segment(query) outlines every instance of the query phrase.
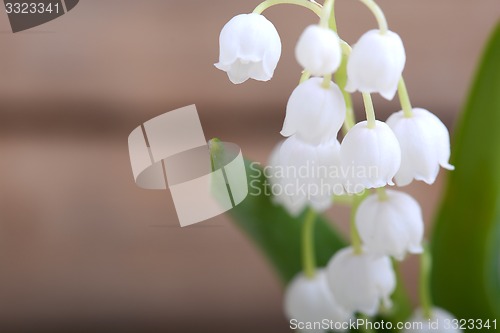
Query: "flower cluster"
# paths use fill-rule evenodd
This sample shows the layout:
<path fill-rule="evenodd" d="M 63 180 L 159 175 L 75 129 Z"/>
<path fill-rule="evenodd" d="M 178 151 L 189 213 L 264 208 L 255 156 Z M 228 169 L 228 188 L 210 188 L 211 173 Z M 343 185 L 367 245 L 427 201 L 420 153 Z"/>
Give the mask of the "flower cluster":
<path fill-rule="evenodd" d="M 406 60 L 404 45 L 398 34 L 389 30 L 382 11 L 372 0 L 361 0 L 375 13 L 380 29 L 371 30 L 362 35 L 352 48 L 338 36 L 333 19 L 333 0 L 326 0 L 323 6 L 313 2 L 304 2 L 303 6 L 309 8 L 315 6 L 321 22 L 306 27 L 296 44 L 295 53 L 297 61 L 304 69 L 300 83 L 292 92 L 286 108 L 286 114 L 281 134 L 287 138 L 273 149 L 269 163 L 276 171 L 270 179 L 273 184 L 287 189 L 273 199 L 291 214 L 297 216 L 308 208 L 319 213 L 329 208 L 338 196 L 350 198 L 353 203 L 352 245 L 336 253 L 331 259 L 326 269 L 317 270 L 314 274 L 299 274 L 287 288 L 285 300 L 285 313 L 291 318 L 307 321 L 324 318 L 344 322 L 358 313 L 375 316 L 381 305 L 390 309 L 391 295 L 397 286 L 391 258 L 402 261 L 408 253 L 422 253 L 424 226 L 421 209 L 417 201 L 407 194 L 399 191 L 384 189 L 388 185 L 406 186 L 415 179 L 431 184 L 435 181 L 440 167 L 452 170 L 453 166 L 449 164 L 450 150 L 449 134 L 444 124 L 429 111 L 411 106 L 402 76 Z M 232 83 L 241 83 L 250 78 L 265 81 L 271 79 L 281 54 L 281 40 L 275 28 L 261 13 L 267 1 L 251 14 L 237 15 L 225 25 L 220 36 L 220 60 L 216 67 L 227 72 Z M 393 114 L 384 122 L 376 119 L 370 94 L 377 93 L 389 100 L 393 99 L 398 91 L 403 110 Z M 356 123 L 353 119 L 349 93 L 362 92 L 367 120 Z M 346 75 L 343 86 L 332 81 L 333 76 L 341 66 L 345 66 L 341 75 Z M 286 172 L 293 169 L 307 170 L 298 177 L 296 172 Z M 342 128 L 343 141 L 337 141 Z M 373 193 L 369 194 L 369 189 L 378 189 Z M 338 172 L 324 172 L 333 169 Z"/>

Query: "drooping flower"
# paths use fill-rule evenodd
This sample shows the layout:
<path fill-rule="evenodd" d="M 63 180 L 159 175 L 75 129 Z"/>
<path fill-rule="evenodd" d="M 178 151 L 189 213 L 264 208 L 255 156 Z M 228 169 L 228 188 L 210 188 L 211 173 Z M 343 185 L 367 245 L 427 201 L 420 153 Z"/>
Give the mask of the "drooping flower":
<path fill-rule="evenodd" d="M 398 260 L 402 260 L 407 252 L 412 253 L 422 253 L 423 249 L 421 245 L 424 231 L 424 224 L 421 209 L 417 201 L 407 194 L 402 192 L 387 190 L 384 199 L 376 194 L 370 195 L 362 202 L 358 208 L 355 219 L 359 234 L 367 251 L 372 254 L 380 256 L 392 256 Z"/>
<path fill-rule="evenodd" d="M 285 314 L 289 320 L 295 319 L 299 322 L 306 323 L 322 323 L 325 319 L 338 323 L 348 322 L 353 317 L 352 313 L 346 311 L 338 305 L 333 294 L 328 285 L 324 269 L 317 269 L 314 278 L 308 278 L 301 273 L 295 277 L 287 287 L 285 293 L 284 306 Z M 310 329 L 304 329 L 300 332 L 317 333 L 323 333 L 328 331 L 320 327 L 315 328 L 311 327 Z M 330 327 L 333 324 L 329 323 Z"/>
<path fill-rule="evenodd" d="M 382 34 L 379 30 L 370 30 L 364 34 L 354 46 L 348 60 L 347 69 L 348 82 L 345 89 L 349 92 L 359 91 L 369 93 L 379 93 L 388 100 L 392 100 L 397 90 L 398 83 L 402 74 L 406 60 L 405 50 L 401 39 L 398 34 L 388 31 Z"/>
<path fill-rule="evenodd" d="M 281 134 L 287 137 L 293 135 L 308 143 L 317 144 L 327 140 L 332 136 L 336 136 L 342 125 L 345 119 L 346 113 L 345 101 L 341 92 L 338 86 L 332 82 L 328 88 L 322 87 L 322 78 L 311 78 L 297 86 L 292 93 L 287 104 L 286 116 Z"/>
<path fill-rule="evenodd" d="M 301 66 L 315 76 L 323 76 L 335 72 L 340 65 L 342 56 L 339 37 L 333 30 L 316 25 L 309 25 L 304 31 L 300 37 L 296 46 L 295 52 L 297 60 Z"/>
<path fill-rule="evenodd" d="M 357 254 L 352 247 L 348 247 L 337 252 L 330 260 L 327 269 L 327 277 L 329 285 L 332 290 L 339 305 L 349 312 L 360 312 L 369 315 L 376 315 L 381 302 L 387 307 L 391 306 L 390 296 L 394 290 L 396 285 L 396 277 L 389 257 L 375 257 L 365 252 L 361 254 Z"/>
<path fill-rule="evenodd" d="M 340 152 L 342 167 L 342 171 L 347 179 L 345 185 L 347 193 L 357 193 L 361 192 L 365 189 L 382 187 L 388 184 L 393 185 L 392 179 L 400 167 L 401 159 L 401 149 L 396 137 L 387 124 L 377 120 L 373 128 L 368 127 L 367 121 L 363 121 L 356 124 L 347 134 L 343 140 L 341 145 Z"/>
<path fill-rule="evenodd" d="M 454 170 L 453 166 L 449 164 L 450 150 L 450 140 L 449 133 L 445 125 L 433 114 L 427 110 L 420 108 L 413 108 L 411 117 L 405 117 L 403 110 L 393 114 L 388 118 L 387 123 L 394 132 L 400 143 L 402 152 L 401 161 L 401 166 L 395 177 L 396 185 L 403 186 L 410 184 L 414 179 L 423 181 L 429 184 L 434 183 L 438 174 L 440 166 L 449 170 Z"/>
<path fill-rule="evenodd" d="M 437 332 L 442 333 L 460 333 L 464 331 L 453 325 L 453 320 L 457 320 L 454 316 L 448 312 L 440 308 L 434 307 L 431 311 L 431 318 L 425 318 L 421 309 L 416 310 L 414 314 L 407 323 L 409 327 L 403 330 L 404 333 L 433 333 Z"/>
<path fill-rule="evenodd" d="M 250 78 L 261 81 L 267 81 L 271 79 L 280 57 L 281 53 L 281 42 L 279 34 L 273 24 L 262 15 L 254 13 L 249 14 L 241 14 L 234 17 L 224 26 L 221 32 L 219 40 L 220 46 L 220 53 L 219 62 L 214 65 L 219 69 L 226 71 L 231 81 L 236 84 L 242 83 Z"/>
<path fill-rule="evenodd" d="M 291 215 L 299 215 L 308 205 L 319 212 L 324 211 L 332 205 L 332 194 L 340 195 L 344 193 L 343 182 L 339 172 L 340 166 L 339 150 L 341 146 L 334 136 L 328 141 L 318 145 L 312 145 L 304 142 L 295 136 L 291 136 L 276 147 L 272 152 L 269 163 L 270 169 L 269 175 L 273 197 L 275 202 L 284 206 Z"/>

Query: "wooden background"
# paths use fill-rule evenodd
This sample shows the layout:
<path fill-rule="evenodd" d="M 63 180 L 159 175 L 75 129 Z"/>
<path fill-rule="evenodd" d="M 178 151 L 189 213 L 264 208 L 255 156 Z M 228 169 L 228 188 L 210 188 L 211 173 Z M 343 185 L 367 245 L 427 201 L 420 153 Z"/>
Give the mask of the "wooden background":
<path fill-rule="evenodd" d="M 240 144 L 246 157 L 263 162 L 278 139 L 287 99 L 298 81 L 300 69 L 293 56 L 294 43 L 305 26 L 317 18 L 297 7 L 272 8 L 267 15 L 276 25 L 282 37 L 283 55 L 273 80 L 267 83 L 250 82 L 236 86 L 229 83 L 225 74 L 212 67 L 218 56 L 218 35 L 225 22 L 238 13 L 252 11 L 258 1 L 179 1 L 83 0 L 73 11 L 50 23 L 22 33 L 11 34 L 6 15 L 0 17 L 0 331 L 11 332 L 148 332 L 288 332 L 282 313 L 282 289 L 274 273 L 253 245 L 223 216 L 190 228 L 179 229 L 169 191 L 144 191 L 134 185 L 128 160 L 127 135 L 139 124 L 161 113 L 196 102 L 207 139 L 215 136 Z M 392 29 L 403 37 L 408 57 L 405 75 L 413 104 L 433 110 L 453 129 L 483 44 L 500 13 L 499 0 L 387 0 L 380 1 Z M 338 0 L 339 34 L 350 43 L 376 24 L 366 9 L 356 1 Z M 426 222 L 430 223 L 443 183 L 442 176 L 433 187 L 418 183 L 407 188 L 423 205 Z M 398 108 L 397 101 L 388 102 L 375 97 L 377 116 L 383 120 Z M 413 257 L 404 266 L 407 285 L 415 296 L 416 263 Z M 347 228 L 347 210 L 337 206 L 331 213 L 342 230 Z M 360 95 L 354 95 L 357 115 L 361 116 Z"/>

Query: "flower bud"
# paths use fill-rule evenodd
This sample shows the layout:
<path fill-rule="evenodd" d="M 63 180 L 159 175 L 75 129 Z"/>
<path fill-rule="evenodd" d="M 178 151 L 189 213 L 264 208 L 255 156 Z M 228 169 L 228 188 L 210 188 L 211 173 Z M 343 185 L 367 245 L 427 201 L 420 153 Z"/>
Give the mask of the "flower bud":
<path fill-rule="evenodd" d="M 323 320 L 327 320 L 339 323 L 347 322 L 353 317 L 352 313 L 347 312 L 338 305 L 328 285 L 325 272 L 322 268 L 316 271 L 314 278 L 309 279 L 301 273 L 295 277 L 287 287 L 285 293 L 284 305 L 286 317 L 290 320 L 294 319 L 299 322 L 308 323 L 322 322 Z M 317 328 L 319 329 L 306 329 L 300 331 L 302 332 L 313 333 L 327 333 L 326 329 Z"/>
<path fill-rule="evenodd" d="M 284 206 L 289 213 L 294 216 L 299 215 L 307 205 L 321 213 L 332 205 L 332 196 L 344 194 L 343 179 L 339 176 L 340 162 L 339 153 L 340 145 L 336 138 L 332 138 L 328 141 L 319 145 L 313 145 L 303 142 L 295 136 L 291 136 L 274 149 L 270 158 L 270 175 L 271 189 L 275 202 Z"/>
<path fill-rule="evenodd" d="M 333 30 L 316 25 L 310 25 L 304 30 L 297 43 L 295 51 L 297 60 L 302 67 L 314 76 L 324 76 L 328 74 L 331 74 L 337 70 L 341 62 L 342 56 L 339 37 Z"/>
<path fill-rule="evenodd" d="M 336 136 L 342 125 L 345 119 L 346 113 L 345 101 L 341 92 L 338 86 L 332 82 L 329 88 L 322 87 L 322 78 L 312 78 L 297 86 L 292 93 L 287 104 L 286 116 L 281 134 L 287 137 L 295 134 L 299 138 L 307 143 L 318 144 L 329 139 L 331 136 Z"/>
<path fill-rule="evenodd" d="M 380 121 L 376 121 L 375 127 L 371 128 L 367 127 L 367 121 L 362 121 L 354 126 L 347 134 L 342 142 L 340 152 L 342 167 L 342 171 L 346 177 L 346 181 L 345 185 L 347 193 L 360 193 L 365 189 L 382 187 L 388 184 L 393 185 L 392 179 L 400 167 L 401 159 L 401 150 L 397 138 L 389 127 L 384 123 Z"/>
<path fill-rule="evenodd" d="M 405 117 L 402 110 L 393 114 L 387 119 L 387 123 L 394 132 L 401 146 L 401 166 L 395 177 L 395 180 L 398 186 L 404 186 L 409 184 L 415 179 L 431 184 L 435 181 L 438 174 L 440 165 L 444 168 L 450 170 L 454 170 L 453 166 L 449 164 L 450 150 L 450 142 L 449 133 L 445 125 L 432 113 L 424 109 L 418 108 L 413 108 L 411 117 Z"/>
<path fill-rule="evenodd" d="M 355 218 L 359 234 L 367 252 L 379 256 L 392 256 L 399 260 L 403 260 L 406 252 L 415 253 L 422 253 L 423 249 L 421 245 L 424 231 L 424 224 L 421 209 L 417 201 L 408 194 L 401 192 L 386 190 L 386 198 L 381 199 L 378 194 L 373 194 L 367 197 L 359 206 Z"/>
<path fill-rule="evenodd" d="M 403 333 L 437 333 L 435 332 L 444 333 L 459 333 L 463 332 L 460 328 L 452 326 L 453 321 L 457 319 L 453 315 L 446 311 L 440 308 L 434 307 L 431 311 L 431 318 L 425 318 L 421 309 L 418 309 L 410 319 L 407 324 L 412 327 L 404 330 L 403 329 Z"/>
<path fill-rule="evenodd" d="M 390 296 L 396 287 L 396 277 L 389 257 L 374 257 L 368 253 L 356 254 L 351 246 L 337 252 L 330 260 L 327 269 L 327 278 L 331 289 L 339 305 L 349 312 L 360 312 L 370 316 L 375 315 L 382 301 L 387 308 L 391 306 Z"/>
<path fill-rule="evenodd" d="M 378 30 L 370 30 L 364 34 L 354 46 L 348 60 L 347 69 L 348 80 L 345 90 L 349 92 L 359 91 L 367 93 L 379 93 L 388 100 L 392 100 L 397 90 L 399 80 L 400 80 L 406 59 L 404 47 L 399 35 L 393 32 L 389 31 L 383 34 Z"/>
<path fill-rule="evenodd" d="M 273 24 L 262 15 L 254 13 L 249 14 L 241 14 L 234 17 L 224 26 L 221 32 L 219 40 L 220 46 L 220 56 L 219 61 L 215 66 L 219 69 L 227 72 L 230 80 L 235 84 L 243 83 L 250 78 L 261 81 L 267 81 L 271 79 L 280 57 L 281 53 L 281 41 L 278 33 Z"/>

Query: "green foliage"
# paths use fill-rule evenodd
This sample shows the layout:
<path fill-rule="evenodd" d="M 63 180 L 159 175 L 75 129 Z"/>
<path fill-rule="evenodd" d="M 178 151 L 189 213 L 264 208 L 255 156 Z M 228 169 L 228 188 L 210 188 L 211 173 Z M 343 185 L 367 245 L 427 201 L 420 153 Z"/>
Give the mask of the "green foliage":
<path fill-rule="evenodd" d="M 432 245 L 433 261 L 434 265 L 432 277 L 433 296 L 436 304 L 450 311 L 459 318 L 470 319 L 500 319 L 500 131 L 498 127 L 500 123 L 500 24 L 498 24 L 486 49 L 462 116 L 459 123 L 453 144 L 452 164 L 456 165 L 456 170 L 450 173 L 443 201 L 437 217 Z"/>

